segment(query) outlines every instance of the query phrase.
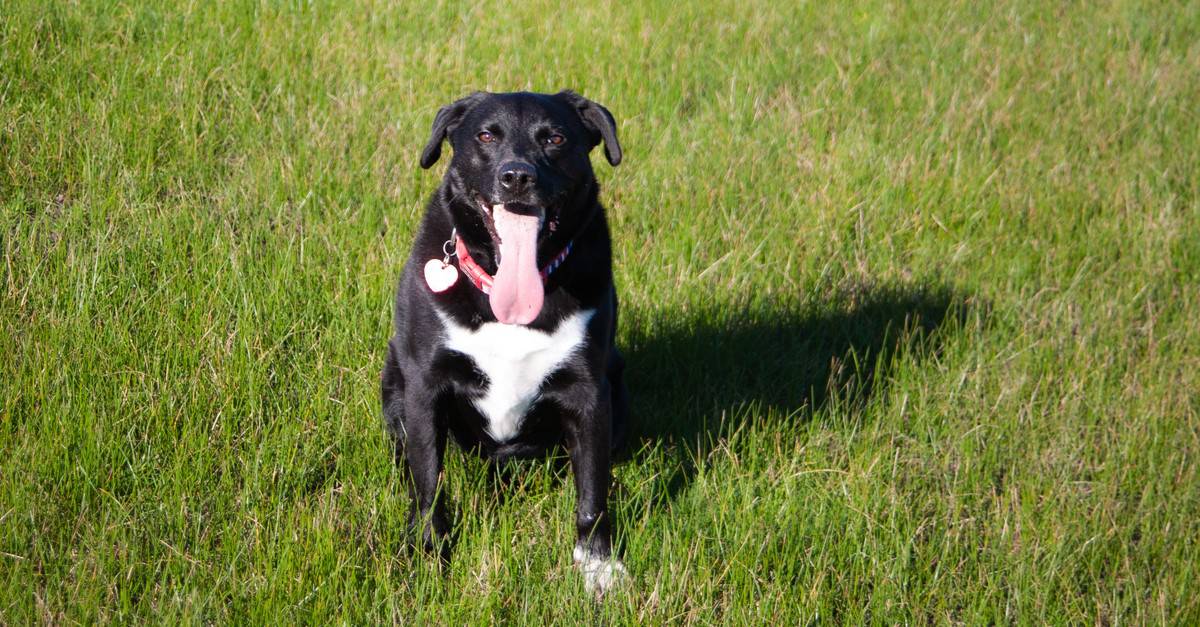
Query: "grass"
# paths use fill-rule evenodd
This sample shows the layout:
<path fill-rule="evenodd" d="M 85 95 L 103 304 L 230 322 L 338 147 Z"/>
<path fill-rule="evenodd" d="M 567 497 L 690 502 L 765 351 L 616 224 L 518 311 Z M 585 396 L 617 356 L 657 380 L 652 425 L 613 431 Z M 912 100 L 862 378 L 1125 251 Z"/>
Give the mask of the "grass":
<path fill-rule="evenodd" d="M 0 3 L 0 555 L 0 622 L 625 623 L 1197 623 L 1200 615 L 1200 192 L 1200 4 L 1193 2 L 586 3 L 569 11 L 549 2 L 5 2 Z M 403 552 L 407 498 L 389 461 L 376 398 L 393 287 L 419 215 L 442 170 L 419 171 L 416 157 L 437 107 L 473 89 L 554 91 L 569 86 L 606 105 L 617 115 L 627 160 L 615 170 L 595 158 L 612 226 L 638 440 L 614 481 L 618 536 L 635 585 L 596 605 L 571 566 L 573 488 L 556 463 L 527 464 L 501 499 L 478 462 L 449 454 L 447 483 L 458 513 L 459 546 L 446 572 Z"/>

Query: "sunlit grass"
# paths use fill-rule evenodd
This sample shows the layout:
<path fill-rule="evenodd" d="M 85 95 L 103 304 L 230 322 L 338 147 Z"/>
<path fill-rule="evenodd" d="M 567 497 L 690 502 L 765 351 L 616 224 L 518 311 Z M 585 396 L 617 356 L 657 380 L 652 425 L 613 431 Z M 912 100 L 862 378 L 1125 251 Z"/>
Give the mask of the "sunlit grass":
<path fill-rule="evenodd" d="M 596 623 L 748 622 L 1191 623 L 1200 617 L 1193 583 L 1200 575 L 1200 193 L 1200 3 L 916 3 L 595 3 L 567 10 L 552 2 L 398 4 L 363 0 L 340 3 L 3 2 L 0 10 L 0 376 L 0 622 Z M 481 463 L 451 453 L 447 473 L 459 531 L 455 557 L 446 572 L 403 551 L 407 497 L 389 461 L 378 412 L 378 374 L 389 329 L 391 293 L 420 213 L 441 172 L 415 166 L 436 108 L 473 89 L 556 91 L 571 86 L 615 113 L 627 159 L 616 170 L 595 159 L 614 235 L 622 330 L 639 436 L 613 487 L 619 539 L 633 584 L 598 606 L 571 565 L 573 488 L 556 463 L 527 464 L 499 496 Z"/>

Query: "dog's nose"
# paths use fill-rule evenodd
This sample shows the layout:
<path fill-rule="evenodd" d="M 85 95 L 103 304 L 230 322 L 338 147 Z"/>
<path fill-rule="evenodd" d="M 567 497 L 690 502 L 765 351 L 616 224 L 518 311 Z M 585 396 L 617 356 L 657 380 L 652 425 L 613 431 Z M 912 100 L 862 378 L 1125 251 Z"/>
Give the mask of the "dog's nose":
<path fill-rule="evenodd" d="M 500 185 L 507 191 L 513 193 L 520 193 L 536 182 L 536 170 L 529 164 L 518 162 L 509 162 L 502 165 L 500 169 L 499 180 Z"/>

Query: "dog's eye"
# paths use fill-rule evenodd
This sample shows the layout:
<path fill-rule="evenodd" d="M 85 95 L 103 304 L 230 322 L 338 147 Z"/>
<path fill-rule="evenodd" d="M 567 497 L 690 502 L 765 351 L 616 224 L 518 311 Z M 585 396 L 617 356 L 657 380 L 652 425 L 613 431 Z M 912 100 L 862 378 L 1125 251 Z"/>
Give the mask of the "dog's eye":
<path fill-rule="evenodd" d="M 485 131 L 478 134 L 477 137 L 478 140 L 483 143 L 490 143 L 495 140 L 495 136 L 489 132 Z"/>
<path fill-rule="evenodd" d="M 558 146 L 562 145 L 566 141 L 565 137 L 559 134 L 553 134 L 546 138 L 545 142 L 551 145 Z"/>

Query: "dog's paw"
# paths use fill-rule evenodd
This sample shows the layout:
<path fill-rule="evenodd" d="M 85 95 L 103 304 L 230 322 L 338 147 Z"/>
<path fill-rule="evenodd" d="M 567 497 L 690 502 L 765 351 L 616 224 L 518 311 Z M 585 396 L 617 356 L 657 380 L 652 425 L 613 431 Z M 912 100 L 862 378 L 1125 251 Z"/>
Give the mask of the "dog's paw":
<path fill-rule="evenodd" d="M 629 578 L 628 573 L 620 560 L 610 556 L 600 556 L 586 552 L 582 547 L 576 547 L 573 556 L 576 564 L 582 572 L 586 589 L 600 598 L 609 591 L 619 586 Z"/>

